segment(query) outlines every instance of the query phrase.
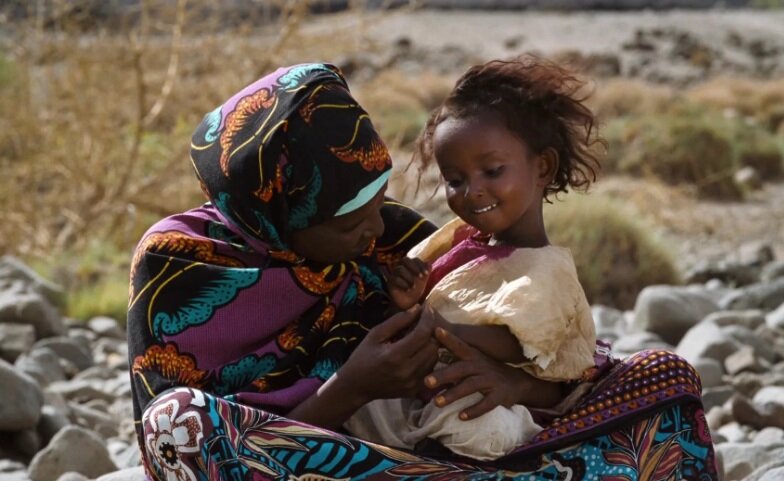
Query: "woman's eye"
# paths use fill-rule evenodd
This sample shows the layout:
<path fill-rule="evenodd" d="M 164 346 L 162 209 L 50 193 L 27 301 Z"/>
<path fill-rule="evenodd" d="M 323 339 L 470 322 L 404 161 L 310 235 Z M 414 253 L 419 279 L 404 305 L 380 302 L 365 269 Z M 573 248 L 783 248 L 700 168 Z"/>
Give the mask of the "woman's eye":
<path fill-rule="evenodd" d="M 490 178 L 494 178 L 498 177 L 502 174 L 504 170 L 504 166 L 502 165 L 503 166 L 498 166 L 490 169 L 486 169 L 485 171 L 485 175 Z"/>

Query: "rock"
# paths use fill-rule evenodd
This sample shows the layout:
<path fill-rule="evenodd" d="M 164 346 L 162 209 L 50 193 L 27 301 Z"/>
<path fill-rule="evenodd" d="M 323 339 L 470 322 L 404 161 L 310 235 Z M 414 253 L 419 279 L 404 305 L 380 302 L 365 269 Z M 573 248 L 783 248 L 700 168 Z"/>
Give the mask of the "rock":
<path fill-rule="evenodd" d="M 705 410 L 709 410 L 717 406 L 721 406 L 735 395 L 735 390 L 730 386 L 719 386 L 714 388 L 704 388 L 702 395 L 703 405 Z"/>
<path fill-rule="evenodd" d="M 770 338 L 762 338 L 756 334 L 756 332 L 744 326 L 738 325 L 733 325 L 721 328 L 722 332 L 730 336 L 737 341 L 740 345 L 753 347 L 755 354 L 765 361 L 771 364 L 775 363 L 778 357 L 776 352 L 770 344 Z"/>
<path fill-rule="evenodd" d="M 766 447 L 751 443 L 728 443 L 716 445 L 716 450 L 721 456 L 723 460 L 725 477 L 724 481 L 740 480 L 751 474 L 755 467 L 768 463 L 774 460 L 781 459 L 784 454 L 784 448 L 777 448 L 769 450 Z"/>
<path fill-rule="evenodd" d="M 117 470 L 109 455 L 103 441 L 96 434 L 81 427 L 69 426 L 62 430 L 53 438 L 48 446 L 37 454 L 30 464 L 29 475 L 32 481 L 50 481 L 69 471 L 80 473 L 90 478 L 95 478 L 104 474 Z M 78 447 L 78 455 L 74 455 L 74 447 Z"/>
<path fill-rule="evenodd" d="M 699 374 L 703 388 L 707 388 L 719 386 L 723 384 L 724 369 L 721 363 L 715 359 L 705 358 L 701 358 L 694 361 L 692 364 Z"/>
<path fill-rule="evenodd" d="M 22 463 L 5 459 L 0 459 L 0 474 L 5 473 L 10 473 L 18 471 L 26 471 L 26 466 Z"/>
<path fill-rule="evenodd" d="M 0 290 L 0 323 L 9 323 L 28 324 L 34 326 L 37 339 L 59 335 L 65 332 L 65 328 L 58 310 L 38 292 L 33 292 L 19 281 L 14 281 Z"/>
<path fill-rule="evenodd" d="M 87 324 L 90 329 L 101 337 L 111 337 L 119 339 L 126 339 L 126 332 L 115 319 L 104 316 L 98 316 L 100 317 L 95 317 L 89 320 Z"/>
<path fill-rule="evenodd" d="M 16 451 L 23 455 L 28 459 L 31 459 L 38 451 L 42 447 L 42 443 L 40 437 L 35 429 L 25 429 L 27 430 L 20 431 L 7 435 L 11 445 L 15 448 Z"/>
<path fill-rule="evenodd" d="M 731 375 L 734 375 L 742 371 L 761 372 L 766 371 L 770 364 L 765 365 L 761 362 L 753 347 L 749 346 L 743 346 L 737 351 L 726 358 L 724 363 L 727 373 Z"/>
<path fill-rule="evenodd" d="M 773 249 L 769 243 L 761 241 L 751 241 L 743 244 L 741 246 L 738 253 L 738 258 L 739 262 L 748 265 L 758 266 L 762 267 L 775 260 L 775 255 Z"/>
<path fill-rule="evenodd" d="M 733 421 L 733 418 L 731 410 L 723 406 L 715 406 L 709 410 L 706 415 L 706 419 L 711 432 L 716 432 L 722 426 Z"/>
<path fill-rule="evenodd" d="M 724 285 L 739 286 L 743 286 L 759 282 L 760 276 L 760 268 L 726 260 L 715 261 L 717 262 L 702 261 L 697 263 L 692 268 L 688 270 L 684 277 L 685 283 L 692 284 L 698 283 L 703 284 L 713 280 L 718 280 Z"/>
<path fill-rule="evenodd" d="M 0 402 L 0 431 L 17 431 L 34 428 L 37 424 L 40 418 L 41 409 L 43 405 L 43 393 L 35 380 L 23 373 L 19 372 L 4 360 L 0 360 Z"/>
<path fill-rule="evenodd" d="M 20 281 L 45 298 L 50 303 L 55 306 L 62 306 L 64 299 L 63 290 L 60 286 L 45 279 L 40 276 L 18 259 L 12 256 L 6 255 L 0 258 L 0 279 L 7 281 L 15 280 Z"/>
<path fill-rule="evenodd" d="M 139 466 L 140 467 L 129 468 L 107 474 L 96 479 L 95 481 L 146 481 L 147 479 L 144 473 L 143 467 Z"/>
<path fill-rule="evenodd" d="M 770 282 L 780 278 L 784 277 L 784 260 L 780 261 L 774 261 L 769 263 L 763 267 L 760 277 L 762 282 Z"/>
<path fill-rule="evenodd" d="M 784 466 L 775 467 L 768 465 L 764 467 L 764 470 L 759 470 L 765 473 L 758 478 L 758 481 L 780 481 L 784 480 Z M 778 464 L 784 463 L 783 461 Z"/>
<path fill-rule="evenodd" d="M 760 309 L 767 311 L 773 310 L 784 302 L 784 279 L 780 278 L 770 282 L 764 283 L 757 283 L 738 289 L 722 298 L 719 303 L 722 309 L 729 310 Z"/>
<path fill-rule="evenodd" d="M 634 353 L 646 349 L 656 349 L 673 350 L 674 347 L 660 338 L 657 334 L 649 332 L 638 332 L 623 335 L 612 344 L 613 351 L 621 355 Z"/>
<path fill-rule="evenodd" d="M 745 426 L 733 421 L 726 424 L 717 430 L 717 434 L 723 436 L 728 443 L 749 442 L 749 429 Z"/>
<path fill-rule="evenodd" d="M 35 328 L 31 325 L 27 324 L 7 323 L 0 323 L 0 358 L 12 363 L 22 354 L 30 350 L 35 340 Z"/>
<path fill-rule="evenodd" d="M 751 190 L 751 191 L 760 189 L 763 185 L 762 179 L 758 171 L 754 168 L 749 166 L 745 166 L 736 171 L 733 178 L 736 184 L 746 190 Z"/>
<path fill-rule="evenodd" d="M 34 346 L 34 348 L 40 348 L 45 347 L 51 349 L 60 357 L 74 364 L 80 371 L 91 367 L 93 364 L 92 354 L 89 350 L 84 348 L 82 343 L 68 337 L 60 336 L 40 340 Z"/>
<path fill-rule="evenodd" d="M 59 409 L 49 405 L 44 405 L 41 412 L 41 417 L 36 429 L 43 445 L 48 444 L 53 437 L 61 430 L 71 424 L 68 417 L 62 413 Z"/>
<path fill-rule="evenodd" d="M 30 352 L 19 357 L 15 363 L 15 367 L 20 371 L 36 379 L 41 386 L 46 386 L 53 382 L 58 381 L 65 380 L 66 376 L 65 372 L 61 366 L 59 358 L 55 352 L 48 348 L 33 348 Z"/>
<path fill-rule="evenodd" d="M 753 441 L 755 443 L 765 445 L 784 443 L 784 429 L 777 427 L 764 427 L 754 436 Z"/>
<path fill-rule="evenodd" d="M 725 327 L 735 325 L 739 325 L 752 330 L 756 329 L 761 325 L 765 324 L 765 312 L 756 309 L 751 310 L 731 311 L 718 311 L 710 314 L 704 318 L 702 322 L 711 322 L 721 327 Z"/>
<path fill-rule="evenodd" d="M 0 481 L 29 481 L 26 471 L 15 471 L 17 472 L 0 473 Z"/>
<path fill-rule="evenodd" d="M 117 435 L 117 422 L 113 417 L 106 413 L 84 406 L 74 403 L 70 403 L 71 413 L 70 418 L 74 423 L 98 433 L 103 438 L 109 438 Z"/>
<path fill-rule="evenodd" d="M 69 400 L 80 402 L 86 402 L 92 399 L 102 399 L 112 403 L 116 396 L 112 393 L 106 391 L 100 381 L 90 380 L 74 380 L 72 381 L 63 381 L 52 383 L 47 389 L 54 393 L 59 394 Z"/>
<path fill-rule="evenodd" d="M 677 344 L 686 332 L 693 327 L 709 314 L 718 310 L 718 306 L 704 289 L 692 286 L 682 287 L 660 286 L 650 286 L 643 289 L 639 295 L 635 305 L 635 317 L 631 327 L 633 331 L 647 331 L 655 333 L 670 344 Z"/>
<path fill-rule="evenodd" d="M 707 323 L 703 322 L 688 331 L 678 345 L 675 352 L 690 362 L 695 362 L 701 358 L 711 358 L 723 363 L 726 358 L 741 346 L 736 339 L 726 333 L 718 326 L 712 323 Z"/>
<path fill-rule="evenodd" d="M 769 313 L 765 317 L 765 321 L 766 325 L 777 329 L 784 330 L 784 304 L 782 304 L 776 308 L 776 309 Z"/>
<path fill-rule="evenodd" d="M 58 477 L 56 481 L 89 481 L 89 479 L 83 475 L 79 473 L 75 472 L 67 472 Z"/>

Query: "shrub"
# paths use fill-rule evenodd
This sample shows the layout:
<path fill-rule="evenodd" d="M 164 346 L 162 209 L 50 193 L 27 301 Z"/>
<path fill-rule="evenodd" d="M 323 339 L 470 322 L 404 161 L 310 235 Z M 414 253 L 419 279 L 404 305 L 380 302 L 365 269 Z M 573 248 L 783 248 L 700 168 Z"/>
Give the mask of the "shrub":
<path fill-rule="evenodd" d="M 643 81 L 618 78 L 600 82 L 589 99 L 588 103 L 600 119 L 607 121 L 619 117 L 645 115 L 665 112 L 673 97 L 672 90 L 664 86 L 648 84 Z"/>
<path fill-rule="evenodd" d="M 698 195 L 718 199 L 736 199 L 741 197 L 741 192 L 732 179 L 737 167 L 732 141 L 721 119 L 696 111 L 684 110 L 626 120 L 609 130 L 609 164 L 616 166 L 618 171 L 635 175 L 651 174 L 666 182 L 677 184 L 687 184 L 695 186 Z"/>
<path fill-rule="evenodd" d="M 651 229 L 639 222 L 634 214 L 620 207 L 611 199 L 589 195 L 572 194 L 567 201 L 545 206 L 545 221 L 550 239 L 553 244 L 570 248 L 574 257 L 579 277 L 589 301 L 593 304 L 603 304 L 622 309 L 631 309 L 639 292 L 648 285 L 661 284 L 678 284 L 679 277 L 670 255 L 651 233 Z"/>

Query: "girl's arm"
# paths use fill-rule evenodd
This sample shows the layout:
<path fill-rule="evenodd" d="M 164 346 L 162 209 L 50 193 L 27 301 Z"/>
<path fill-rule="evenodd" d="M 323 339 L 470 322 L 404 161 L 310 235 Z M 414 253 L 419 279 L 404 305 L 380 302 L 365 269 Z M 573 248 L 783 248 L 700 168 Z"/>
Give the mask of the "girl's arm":
<path fill-rule="evenodd" d="M 426 378 L 426 386 L 431 389 L 446 389 L 436 397 L 435 402 L 438 406 L 444 406 L 475 392 L 483 393 L 482 400 L 462 411 L 459 416 L 463 420 L 473 419 L 501 405 L 507 407 L 516 404 L 522 404 L 535 408 L 552 407 L 559 403 L 565 395 L 563 383 L 543 381 L 532 376 L 521 369 L 512 367 L 490 358 L 442 327 L 437 327 L 435 331 L 438 341 L 455 355 L 456 361 L 441 369 L 434 372 Z"/>
<path fill-rule="evenodd" d="M 506 326 L 470 325 L 465 325 L 453 324 L 450 329 L 452 333 L 471 346 L 477 349 L 488 356 L 496 360 L 507 363 L 520 363 L 526 360 L 523 354 L 523 350 L 518 339 L 512 334 Z"/>

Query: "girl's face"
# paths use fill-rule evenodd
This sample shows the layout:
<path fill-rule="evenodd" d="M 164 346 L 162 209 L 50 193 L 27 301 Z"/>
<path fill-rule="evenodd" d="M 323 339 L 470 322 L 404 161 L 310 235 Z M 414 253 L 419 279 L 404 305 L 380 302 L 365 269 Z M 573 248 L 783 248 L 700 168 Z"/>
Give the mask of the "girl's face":
<path fill-rule="evenodd" d="M 523 140 L 508 129 L 499 113 L 485 112 L 465 118 L 447 118 L 436 127 L 433 136 L 434 155 L 445 182 L 446 194 L 449 206 L 461 219 L 484 233 L 492 234 L 498 241 L 520 247 L 536 247 L 547 244 L 542 217 L 542 202 L 544 189 L 552 177 L 552 160 L 548 155 L 534 155 Z"/>
<path fill-rule="evenodd" d="M 355 211 L 339 216 L 330 219 L 317 225 L 293 232 L 291 236 L 291 248 L 297 254 L 312 261 L 328 264 L 349 261 L 358 257 L 367 250 L 372 240 L 381 236 L 384 230 L 384 225 L 381 214 L 386 186 L 377 195 L 366 204 Z"/>

